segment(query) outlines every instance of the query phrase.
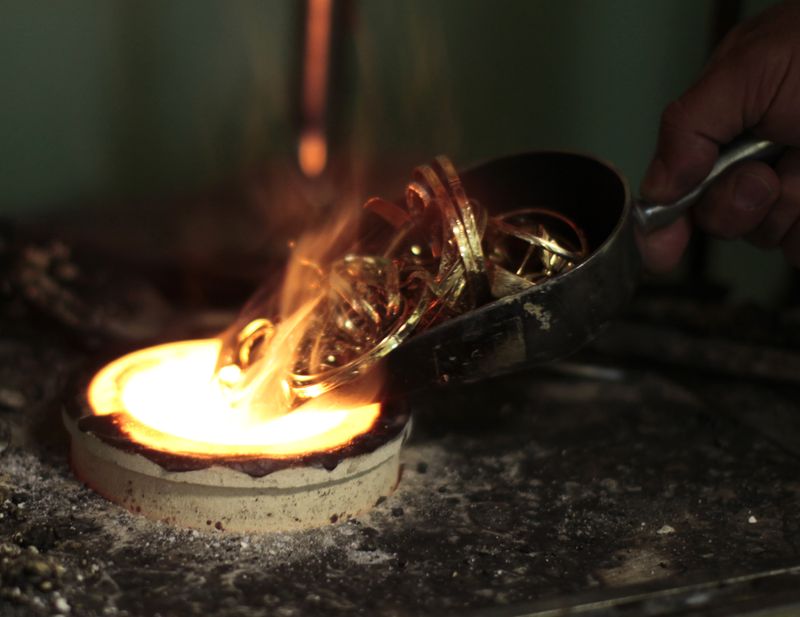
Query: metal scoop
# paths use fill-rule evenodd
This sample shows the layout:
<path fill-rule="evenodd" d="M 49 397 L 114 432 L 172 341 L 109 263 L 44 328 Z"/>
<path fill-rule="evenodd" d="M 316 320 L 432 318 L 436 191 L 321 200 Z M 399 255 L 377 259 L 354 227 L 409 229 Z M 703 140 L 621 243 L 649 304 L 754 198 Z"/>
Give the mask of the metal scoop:
<path fill-rule="evenodd" d="M 560 359 L 578 350 L 627 305 L 640 278 L 641 260 L 635 241 L 635 228 L 648 232 L 674 222 L 693 205 L 718 176 L 737 163 L 748 160 L 775 161 L 785 147 L 746 136 L 724 149 L 712 171 L 694 190 L 673 204 L 655 204 L 632 198 L 627 181 L 612 165 L 591 156 L 564 152 L 532 152 L 495 159 L 460 174 L 467 194 L 486 206 L 492 216 L 523 207 L 546 207 L 570 217 L 586 234 L 592 254 L 576 268 L 522 292 L 501 299 L 447 321 L 418 334 L 392 352 L 385 360 L 388 392 L 408 392 L 431 386 L 472 382 Z"/>

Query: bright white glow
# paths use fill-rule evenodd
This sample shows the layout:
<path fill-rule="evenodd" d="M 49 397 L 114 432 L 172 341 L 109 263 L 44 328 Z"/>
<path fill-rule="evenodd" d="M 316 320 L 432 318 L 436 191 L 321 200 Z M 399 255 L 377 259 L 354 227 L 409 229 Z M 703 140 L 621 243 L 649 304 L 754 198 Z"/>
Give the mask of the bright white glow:
<path fill-rule="evenodd" d="M 248 409 L 231 406 L 213 375 L 220 343 L 216 338 L 175 343 L 145 349 L 123 357 L 104 367 L 94 378 L 89 388 L 89 402 L 97 415 L 125 411 L 130 417 L 124 428 L 133 438 L 159 449 L 207 453 L 258 453 L 278 455 L 324 450 L 343 444 L 371 427 L 380 410 L 379 404 L 340 408 L 315 408 L 313 402 L 283 416 L 267 419 L 254 418 Z"/>

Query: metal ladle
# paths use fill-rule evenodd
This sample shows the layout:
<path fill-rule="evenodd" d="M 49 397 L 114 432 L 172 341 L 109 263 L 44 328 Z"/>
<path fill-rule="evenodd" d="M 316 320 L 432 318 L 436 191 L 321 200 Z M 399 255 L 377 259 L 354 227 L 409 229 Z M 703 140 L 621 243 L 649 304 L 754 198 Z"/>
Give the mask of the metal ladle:
<path fill-rule="evenodd" d="M 630 301 L 640 278 L 641 260 L 635 241 L 635 229 L 648 232 L 672 223 L 691 207 L 717 177 L 738 163 L 749 160 L 776 161 L 784 146 L 745 136 L 723 150 L 711 172 L 694 190 L 673 204 L 655 204 L 632 198 L 626 179 L 611 165 L 591 156 L 565 152 L 531 152 L 495 159 L 462 172 L 461 177 L 468 196 L 484 205 L 492 216 L 523 207 L 543 207 L 558 211 L 573 220 L 587 235 L 591 254 L 574 269 L 517 294 L 503 298 L 442 323 L 411 338 L 385 358 L 388 392 L 408 392 L 431 386 L 473 382 L 564 358 L 591 340 L 603 325 L 619 314 Z"/>

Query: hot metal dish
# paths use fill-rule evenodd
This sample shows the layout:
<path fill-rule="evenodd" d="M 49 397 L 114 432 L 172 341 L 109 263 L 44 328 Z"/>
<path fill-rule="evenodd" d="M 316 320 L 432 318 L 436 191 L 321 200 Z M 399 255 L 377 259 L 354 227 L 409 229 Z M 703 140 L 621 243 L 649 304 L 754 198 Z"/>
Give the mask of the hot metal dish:
<path fill-rule="evenodd" d="M 611 165 L 589 156 L 560 152 L 533 152 L 494 160 L 459 174 L 445 156 L 414 170 L 401 205 L 374 197 L 364 207 L 393 229 L 380 251 L 373 254 L 349 253 L 327 266 L 313 264 L 319 273 L 317 296 L 305 316 L 290 328 L 286 335 L 297 352 L 280 382 L 288 407 L 352 383 L 380 362 L 385 364 L 388 389 L 405 393 L 431 385 L 473 381 L 564 357 L 578 349 L 627 303 L 636 286 L 641 262 L 634 241 L 634 227 L 649 230 L 672 222 L 697 200 L 711 180 L 742 159 L 775 159 L 781 146 L 747 138 L 725 151 L 704 183 L 676 204 L 660 205 L 633 201 L 626 180 Z M 225 340 L 218 367 L 220 375 L 235 375 L 227 384 L 232 392 L 270 353 L 270 337 L 276 325 L 270 316 L 264 314 Z M 244 332 L 259 332 L 257 346 Z"/>

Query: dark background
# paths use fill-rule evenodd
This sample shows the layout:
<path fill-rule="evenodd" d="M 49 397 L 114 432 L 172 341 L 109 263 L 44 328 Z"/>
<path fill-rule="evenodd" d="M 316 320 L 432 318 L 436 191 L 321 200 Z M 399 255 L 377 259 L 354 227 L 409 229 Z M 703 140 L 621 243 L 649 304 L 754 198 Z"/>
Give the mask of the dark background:
<path fill-rule="evenodd" d="M 317 212 L 299 206 L 297 197 L 283 185 L 291 183 L 297 133 L 298 83 L 302 3 L 291 0 L 185 0 L 41 2 L 2 0 L 0 10 L 0 215 L 25 226 L 55 228 L 67 239 L 132 259 L 209 263 L 263 255 Z M 331 87 L 330 126 L 334 159 L 355 180 L 356 192 L 397 191 L 413 165 L 445 152 L 460 166 L 512 151 L 542 148 L 567 148 L 590 152 L 614 162 L 637 187 L 652 150 L 661 109 L 696 78 L 714 42 L 727 27 L 771 3 L 760 0 L 582 0 L 426 1 L 352 0 L 339 23 L 339 53 Z M 697 250 L 687 269 L 730 288 L 733 298 L 771 305 L 786 298 L 791 273 L 778 252 L 765 253 L 740 243 L 711 242 Z"/>

